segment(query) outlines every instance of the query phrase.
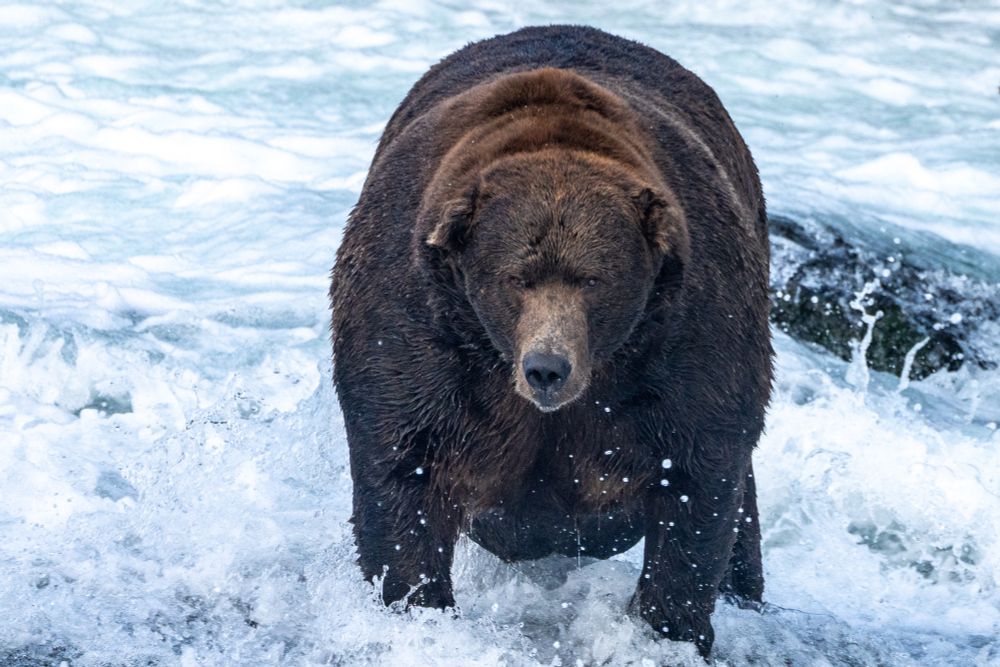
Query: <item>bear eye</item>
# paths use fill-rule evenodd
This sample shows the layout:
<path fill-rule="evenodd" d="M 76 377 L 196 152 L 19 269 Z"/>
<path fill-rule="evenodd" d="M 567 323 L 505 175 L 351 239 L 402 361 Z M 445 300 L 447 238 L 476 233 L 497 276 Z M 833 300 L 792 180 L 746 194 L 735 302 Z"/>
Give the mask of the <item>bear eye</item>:
<path fill-rule="evenodd" d="M 510 275 L 507 279 L 511 286 L 517 289 L 523 289 L 526 285 L 524 280 L 518 276 Z"/>
<path fill-rule="evenodd" d="M 587 288 L 595 288 L 600 284 L 600 280 L 596 278 L 591 277 L 584 280 L 584 286 Z"/>

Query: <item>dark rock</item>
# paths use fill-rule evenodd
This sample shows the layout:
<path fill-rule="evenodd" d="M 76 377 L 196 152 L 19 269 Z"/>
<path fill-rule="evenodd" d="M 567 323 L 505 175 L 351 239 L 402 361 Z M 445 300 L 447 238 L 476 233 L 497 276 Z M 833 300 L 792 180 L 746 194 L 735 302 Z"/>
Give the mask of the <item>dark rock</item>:
<path fill-rule="evenodd" d="M 875 370 L 900 375 L 904 369 L 907 353 L 915 350 L 909 376 L 919 380 L 942 368 L 954 371 L 969 361 L 983 368 L 996 368 L 998 352 L 989 345 L 988 336 L 979 335 L 984 324 L 1000 321 L 1000 286 L 982 277 L 953 272 L 933 257 L 923 257 L 908 243 L 896 237 L 886 249 L 870 243 L 851 241 L 831 226 L 811 221 L 808 225 L 779 215 L 769 218 L 772 244 L 771 322 L 794 338 L 819 345 L 847 361 L 867 330 L 862 315 L 876 316 L 871 343 L 866 354 L 868 365 Z"/>

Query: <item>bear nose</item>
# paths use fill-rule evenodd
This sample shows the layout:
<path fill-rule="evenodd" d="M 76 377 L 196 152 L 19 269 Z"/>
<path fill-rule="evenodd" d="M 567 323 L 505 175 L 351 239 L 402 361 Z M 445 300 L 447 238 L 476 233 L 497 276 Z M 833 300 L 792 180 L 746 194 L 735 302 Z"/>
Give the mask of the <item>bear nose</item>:
<path fill-rule="evenodd" d="M 528 384 L 535 390 L 541 392 L 555 392 L 564 385 L 572 370 L 572 366 L 566 357 L 555 354 L 533 352 L 526 355 L 523 361 L 523 370 Z"/>

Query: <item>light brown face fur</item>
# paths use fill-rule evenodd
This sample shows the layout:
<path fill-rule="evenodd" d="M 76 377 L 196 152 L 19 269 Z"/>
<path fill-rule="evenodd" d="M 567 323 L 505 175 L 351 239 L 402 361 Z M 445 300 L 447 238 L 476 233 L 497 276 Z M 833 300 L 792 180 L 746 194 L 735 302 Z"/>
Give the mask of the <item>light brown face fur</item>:
<path fill-rule="evenodd" d="M 532 402 L 542 411 L 551 412 L 576 399 L 584 392 L 588 385 L 592 363 L 589 346 L 586 304 L 579 289 L 556 283 L 537 287 L 524 295 L 515 337 L 514 374 L 515 391 L 523 397 Z M 570 373 L 560 388 L 552 393 L 540 393 L 528 383 L 525 370 L 525 358 L 531 353 L 552 355 L 565 358 L 570 364 Z"/>

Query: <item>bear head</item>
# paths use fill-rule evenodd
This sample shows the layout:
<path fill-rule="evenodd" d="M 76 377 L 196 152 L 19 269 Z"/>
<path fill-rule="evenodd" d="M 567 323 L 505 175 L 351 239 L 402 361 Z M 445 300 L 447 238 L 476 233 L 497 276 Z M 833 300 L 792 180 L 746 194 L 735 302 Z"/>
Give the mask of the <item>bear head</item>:
<path fill-rule="evenodd" d="M 623 346 L 649 309 L 651 300 L 668 303 L 681 281 L 689 253 L 687 230 L 682 209 L 668 188 L 657 178 L 594 152 L 554 148 L 503 156 L 480 169 L 453 198 L 427 212 L 434 216 L 424 224 L 430 230 L 424 242 L 451 266 L 456 285 L 498 352 L 512 364 L 513 390 L 544 412 L 554 411 L 582 396 L 588 386 L 596 364 L 605 363 Z"/>

